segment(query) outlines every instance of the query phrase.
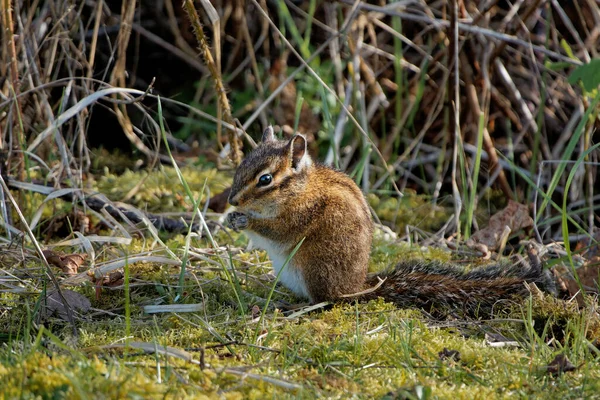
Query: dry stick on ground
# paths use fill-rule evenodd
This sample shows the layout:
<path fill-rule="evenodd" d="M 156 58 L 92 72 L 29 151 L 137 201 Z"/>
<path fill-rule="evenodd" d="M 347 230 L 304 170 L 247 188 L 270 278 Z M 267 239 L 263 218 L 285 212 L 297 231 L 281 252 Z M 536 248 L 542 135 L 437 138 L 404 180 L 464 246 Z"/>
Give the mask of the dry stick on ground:
<path fill-rule="evenodd" d="M 74 189 L 55 197 L 70 202 L 77 200 L 84 202 L 89 208 L 100 213 L 103 209 L 114 218 L 121 218 L 125 217 L 134 223 L 140 223 L 147 219 L 159 230 L 177 233 L 187 233 L 189 229 L 194 232 L 200 232 L 202 228 L 199 223 L 192 223 L 190 228 L 189 223 L 182 218 L 177 219 L 142 211 L 128 204 L 115 202 L 111 202 L 102 194 L 92 194 L 79 190 Z M 36 184 L 18 181 L 8 177 L 7 182 L 8 186 L 16 189 L 27 190 L 48 195 L 64 188 L 57 189 L 50 184 L 45 185 L 40 183 Z M 211 225 L 211 221 L 207 221 L 211 230 L 217 225 Z"/>
<path fill-rule="evenodd" d="M 232 116 L 231 110 L 224 86 L 221 77 L 220 71 L 217 66 L 211 52 L 204 34 L 202 25 L 192 0 L 185 0 L 183 5 L 190 21 L 205 63 L 208 68 L 213 79 L 219 104 L 223 111 L 223 119 L 231 125 L 235 126 Z M 234 130 L 228 129 L 228 138 L 231 150 L 231 159 L 236 166 L 241 162 L 241 157 L 240 144 L 237 136 Z"/>
<path fill-rule="evenodd" d="M 11 194 L 7 184 L 1 175 L 0 178 L 0 188 L 7 196 L 10 202 L 17 213 L 21 222 L 24 226 L 25 230 L 36 250 L 45 267 L 45 272 L 52 282 L 66 311 L 68 321 L 71 325 L 73 336 L 77 338 L 79 334 L 73 314 L 73 309 L 63 294 L 61 287 L 48 262 L 35 236 L 29 227 L 15 199 Z"/>

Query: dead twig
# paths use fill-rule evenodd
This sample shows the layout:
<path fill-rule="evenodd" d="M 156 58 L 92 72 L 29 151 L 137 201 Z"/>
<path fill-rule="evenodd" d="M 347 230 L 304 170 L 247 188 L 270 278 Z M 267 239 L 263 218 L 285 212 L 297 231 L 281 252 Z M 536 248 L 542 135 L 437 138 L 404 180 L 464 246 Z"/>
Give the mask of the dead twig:
<path fill-rule="evenodd" d="M 160 215 L 142 211 L 128 204 L 117 202 L 112 202 L 103 195 L 99 193 L 90 194 L 80 190 L 74 189 L 69 191 L 64 191 L 56 197 L 69 202 L 78 201 L 82 201 L 91 209 L 98 212 L 105 210 L 113 217 L 122 219 L 125 218 L 134 223 L 142 223 L 146 220 L 150 221 L 157 229 L 169 232 L 187 233 L 189 231 L 198 232 L 202 229 L 200 223 L 191 223 L 180 218 L 178 219 L 171 218 Z M 11 179 L 9 177 L 8 185 L 13 188 L 31 191 L 44 194 L 49 195 L 65 188 L 56 189 L 53 185 L 34 184 Z M 211 221 L 207 221 L 211 229 L 215 228 Z"/>

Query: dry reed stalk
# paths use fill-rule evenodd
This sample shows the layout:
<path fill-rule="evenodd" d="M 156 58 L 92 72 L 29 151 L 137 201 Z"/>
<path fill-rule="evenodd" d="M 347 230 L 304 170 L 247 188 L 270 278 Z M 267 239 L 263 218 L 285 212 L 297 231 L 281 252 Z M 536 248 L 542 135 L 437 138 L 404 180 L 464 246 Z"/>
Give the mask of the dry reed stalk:
<path fill-rule="evenodd" d="M 454 204 L 454 223 L 457 232 L 460 238 L 460 217 L 462 209 L 462 202 L 463 198 L 459 189 L 457 169 L 458 169 L 458 153 L 459 145 L 462 140 L 460 128 L 460 74 L 458 62 L 459 58 L 459 40 L 457 0 L 450 0 L 450 23 L 447 37 L 449 42 L 447 50 L 448 52 L 448 68 L 453 78 L 448 80 L 447 92 L 448 102 L 452 107 L 449 111 L 449 120 L 447 133 L 452 132 L 453 141 L 452 152 L 452 160 L 451 181 Z"/>
<path fill-rule="evenodd" d="M 494 183 L 503 186 L 493 164 L 489 157 L 501 151 L 532 179 L 541 168 L 540 187 L 544 187 L 558 164 L 548 161 L 557 160 L 588 103 L 578 87 L 568 84 L 566 77 L 572 69 L 556 65 L 557 60 L 575 65 L 600 54 L 599 5 L 592 1 L 568 3 L 536 0 L 529 2 L 489 2 L 482 8 L 473 0 L 442 2 L 430 0 L 407 5 L 402 2 L 380 6 L 348 0 L 318 4 L 316 13 L 308 13 L 304 5 L 287 4 L 300 34 L 306 37 L 305 22 L 312 24 L 310 63 L 317 56 L 334 61 L 334 70 L 314 69 L 342 98 L 346 88 L 378 88 L 364 92 L 366 105 L 355 109 L 352 102 L 341 103 L 356 117 L 366 110 L 368 127 L 390 166 L 389 172 L 378 159 L 371 160 L 370 170 L 375 184 L 370 189 L 383 188 L 391 175 L 396 175 L 400 188 L 414 186 L 437 197 L 450 189 L 450 183 L 461 176 L 452 176 L 452 131 L 473 132 L 477 106 L 486 117 L 486 146 L 482 156 L 485 163 L 479 180 L 482 191 Z M 134 38 L 128 31 L 127 24 L 140 33 L 141 39 L 160 44 L 162 53 L 172 54 L 198 69 L 208 71 L 206 60 L 199 60 L 186 42 L 187 24 L 179 24 L 177 18 L 182 15 L 170 0 L 165 5 L 169 19 L 163 22 L 175 37 L 177 48 L 169 43 L 153 25 L 131 24 L 132 5 L 139 4 L 135 11 L 146 12 L 146 4 L 127 1 L 117 8 L 104 0 L 91 5 L 73 1 L 33 0 L 27 9 L 18 9 L 22 1 L 0 0 L 3 36 L 0 69 L 2 88 L 0 107 L 1 146 L 19 143 L 19 132 L 30 141 L 42 163 L 48 151 L 60 150 L 61 161 L 73 168 L 80 162 L 72 153 L 79 146 L 81 155 L 86 150 L 86 129 L 90 109 L 76 106 L 83 98 L 103 90 L 104 77 L 98 80 L 77 77 L 80 70 L 88 78 L 100 76 L 107 57 L 119 62 L 114 73 L 109 63 L 104 76 L 119 76 L 118 85 L 124 86 L 124 50 Z M 261 15 L 269 13 L 265 0 L 255 2 L 263 11 L 253 9 L 251 3 L 214 0 L 214 8 L 223 10 L 219 22 L 228 36 L 229 50 L 223 55 L 221 71 L 218 36 L 211 40 L 215 70 L 202 79 L 213 79 L 234 67 L 217 91 L 198 92 L 195 101 L 211 101 L 216 92 L 220 111 L 224 85 L 242 71 L 249 79 L 231 81 L 231 91 L 258 90 L 270 77 L 260 69 L 275 58 L 273 48 L 288 46 Z M 596 168 L 586 166 L 585 179 L 577 177 L 570 189 L 574 209 L 581 210 L 584 196 L 591 205 L 595 197 L 593 184 Z M 271 118 L 270 104 L 281 88 L 269 92 L 265 87 L 264 99 L 237 108 L 241 113 L 256 109 L 243 126 Z M 122 105 L 117 113 L 131 143 L 150 158 L 156 153 L 140 139 L 141 129 L 131 124 Z M 366 17 L 364 40 L 357 49 L 346 38 L 347 20 Z M 349 62 L 349 54 L 359 59 L 361 73 L 351 85 L 341 71 L 341 62 Z M 162 100 L 189 109 L 190 114 L 216 123 L 219 129 L 231 129 L 225 118 L 216 118 L 166 98 Z M 524 180 L 507 173 L 509 187 L 521 198 L 532 199 L 522 188 Z M 347 146 L 342 167 L 351 169 L 356 163 L 356 141 Z M 393 102 L 401 102 L 401 113 L 394 115 L 394 107 L 376 109 L 380 92 Z M 395 79 L 392 63 L 398 58 L 393 41 L 401 41 L 401 80 Z M 312 73 L 301 63 L 284 82 L 300 77 L 305 83 Z M 103 26 L 110 14 L 123 21 L 118 38 L 112 27 Z M 589 148 L 593 139 L 587 132 L 581 138 L 578 152 Z M 456 144 L 473 154 L 473 135 L 467 135 L 468 141 Z M 553 222 L 553 229 L 547 229 L 546 239 L 561 234 Z M 6 22 L 8 6 L 15 6 L 11 18 L 15 27 Z M 402 20 L 400 29 L 389 26 L 390 17 Z M 116 47 L 105 48 L 103 34 L 110 41 L 117 39 Z M 7 44 L 14 34 L 18 35 L 12 53 Z M 589 206 L 588 223 L 591 227 L 595 209 Z M 506 171 L 516 168 L 499 159 L 501 167 Z M 340 130 L 338 139 L 347 139 L 348 130 Z M 203 26 L 220 33 L 211 14 L 212 26 Z M 455 50 L 460 61 L 457 67 L 452 60 Z M 17 156 L 13 153 L 13 171 L 17 170 Z M 209 54 L 205 37 L 203 56 Z M 461 73 L 450 75 L 447 66 Z M 64 86 L 63 97 L 55 88 Z M 418 90 L 423 90 L 422 99 L 415 96 Z M 472 79 L 463 76 L 470 68 Z M 143 104 L 134 104 L 144 114 Z M 19 95 L 11 94 L 11 83 Z M 459 121 L 448 120 L 457 113 Z M 14 72 L 21 87 L 15 86 Z M 244 63 L 234 62 L 245 55 Z M 207 0 L 201 1 L 208 13 Z M 60 115 L 70 113 L 69 121 Z M 442 103 L 448 98 L 456 104 Z M 333 127 L 337 114 L 329 121 Z M 46 142 L 37 149 L 43 136 Z M 294 37 L 290 45 L 298 46 Z"/>
<path fill-rule="evenodd" d="M 213 80 L 219 104 L 223 112 L 223 120 L 233 126 L 235 126 L 233 119 L 229 102 L 221 77 L 220 69 L 218 68 L 210 50 L 208 43 L 203 31 L 203 27 L 192 0 L 185 0 L 183 4 L 185 10 L 191 23 L 193 31 L 198 42 L 198 47 L 201 53 L 205 63 L 209 70 Z M 235 166 L 239 165 L 241 161 L 240 143 L 235 130 L 228 129 L 228 138 L 231 149 L 230 154 L 231 159 Z"/>
<path fill-rule="evenodd" d="M 90 54 L 88 62 L 88 66 L 87 77 L 91 78 L 93 74 L 93 70 L 95 62 L 96 50 L 97 45 L 99 28 L 102 14 L 102 7 L 103 9 L 104 0 L 98 0 L 96 9 L 95 14 L 95 18 L 93 28 L 93 32 L 92 39 L 90 47 Z"/>
<path fill-rule="evenodd" d="M 489 165 L 490 173 L 498 172 L 498 181 L 502 190 L 507 198 L 513 198 L 514 196 L 513 192 L 503 171 L 496 153 L 494 144 L 487 128 L 483 127 L 483 144 L 489 158 Z M 472 114 L 474 122 L 477 121 L 480 115 L 484 112 L 489 115 L 489 107 L 486 111 L 481 109 L 477 93 L 477 89 L 472 79 L 473 73 L 463 52 L 460 56 L 462 68 L 467 71 L 463 75 L 464 77 L 469 108 Z"/>
<path fill-rule="evenodd" d="M 25 166 L 24 153 L 21 151 L 24 147 L 24 134 L 22 122 L 22 110 L 19 98 L 20 91 L 19 84 L 19 79 L 16 48 L 15 43 L 14 25 L 12 15 L 12 4 L 11 0 L 3 0 L 4 11 L 3 15 L 4 35 L 6 46 L 10 58 L 9 63 L 10 72 L 12 84 L 11 83 L 12 92 L 11 94 L 15 100 L 16 111 L 18 120 L 14 127 L 17 132 L 16 136 L 17 140 L 14 144 L 14 150 L 17 150 L 16 155 L 18 167 L 18 176 L 21 181 L 25 176 Z M 3 146 L 4 138 L 0 135 L 0 151 Z M 12 160 L 9 157 L 8 162 Z"/>
<path fill-rule="evenodd" d="M 133 19 L 135 12 L 136 4 L 136 0 L 122 1 L 121 14 L 121 23 L 117 40 L 117 45 L 118 53 L 115 65 L 112 72 L 110 80 L 111 85 L 126 88 L 125 74 L 126 64 L 126 55 L 130 37 L 132 31 Z M 115 102 L 113 105 L 114 112 L 125 134 L 129 140 L 139 148 L 144 145 L 134 132 L 134 128 L 128 115 L 126 105 Z"/>

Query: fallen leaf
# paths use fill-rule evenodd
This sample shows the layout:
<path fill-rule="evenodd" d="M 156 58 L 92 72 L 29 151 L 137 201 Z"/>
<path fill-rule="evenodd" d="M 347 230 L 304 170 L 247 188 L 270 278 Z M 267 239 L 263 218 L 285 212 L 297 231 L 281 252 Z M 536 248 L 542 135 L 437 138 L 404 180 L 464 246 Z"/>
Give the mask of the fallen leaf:
<path fill-rule="evenodd" d="M 107 275 L 103 276 L 98 280 L 93 273 L 89 273 L 92 271 L 88 271 L 88 275 L 93 283 L 95 284 L 96 300 L 99 300 L 102 290 L 102 288 L 115 287 L 121 286 L 124 282 L 124 275 L 122 271 L 115 271 L 111 272 Z"/>
<path fill-rule="evenodd" d="M 577 281 L 573 275 L 570 267 L 561 266 L 555 268 L 553 271 L 562 291 L 566 291 L 570 297 L 574 297 L 580 306 L 585 306 L 585 300 L 581 292 L 581 289 Z M 587 264 L 575 269 L 576 270 L 579 280 L 587 293 L 598 293 L 600 272 L 600 263 L 595 263 L 593 264 Z"/>
<path fill-rule="evenodd" d="M 91 307 L 91 303 L 88 298 L 81 294 L 67 289 L 62 289 L 61 292 L 66 302 L 66 306 L 58 291 L 53 291 L 47 294 L 45 301 L 45 306 L 43 309 L 42 314 L 45 318 L 56 313 L 60 319 L 68 321 L 68 313 L 66 307 L 69 307 L 74 311 L 78 313 L 86 313 Z"/>
<path fill-rule="evenodd" d="M 591 238 L 587 237 L 577 243 L 575 250 L 578 255 L 576 262 L 582 266 L 576 267 L 577 276 L 586 293 L 598 293 L 600 286 L 600 229 L 595 229 Z M 569 297 L 574 297 L 580 306 L 585 306 L 585 300 L 581 292 L 581 288 L 577 280 L 574 276 L 571 267 L 562 265 L 553 270 L 561 290 L 568 293 Z"/>
<path fill-rule="evenodd" d="M 577 243 L 575 248 L 575 252 L 580 253 L 584 257 L 589 260 L 600 260 L 600 229 L 594 228 L 592 233 L 592 237 L 584 236 L 584 238 Z"/>
<path fill-rule="evenodd" d="M 254 305 L 251 311 L 252 319 L 255 319 L 259 317 L 261 313 L 260 307 L 258 305 Z"/>
<path fill-rule="evenodd" d="M 566 372 L 573 371 L 577 369 L 577 367 L 571 363 L 568 359 L 566 355 L 562 354 L 558 354 L 549 364 L 546 368 L 546 371 L 551 374 L 556 375 Z"/>
<path fill-rule="evenodd" d="M 467 242 L 468 247 L 480 249 L 484 246 L 490 251 L 496 250 L 502 246 L 502 242 L 507 237 L 507 233 L 514 232 L 533 225 L 533 220 L 529 215 L 529 210 L 525 205 L 509 200 L 508 205 L 502 210 L 493 215 L 490 219 L 487 227 L 475 232 Z"/>
<path fill-rule="evenodd" d="M 124 275 L 122 271 L 115 271 L 111 272 L 101 280 L 101 285 L 104 287 L 116 287 L 122 285 L 124 282 Z"/>
<path fill-rule="evenodd" d="M 44 250 L 43 252 L 44 256 L 49 263 L 59 268 L 68 276 L 73 276 L 77 274 L 79 268 L 85 261 L 87 257 L 87 254 L 77 254 L 77 253 L 65 255 L 64 254 L 55 252 L 51 250 Z"/>

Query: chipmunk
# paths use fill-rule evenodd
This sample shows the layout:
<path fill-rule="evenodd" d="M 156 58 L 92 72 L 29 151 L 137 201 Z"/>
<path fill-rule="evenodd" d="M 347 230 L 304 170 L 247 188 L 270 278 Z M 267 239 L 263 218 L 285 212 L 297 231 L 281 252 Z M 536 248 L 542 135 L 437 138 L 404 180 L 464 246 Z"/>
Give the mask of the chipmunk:
<path fill-rule="evenodd" d="M 280 282 L 296 294 L 313 302 L 335 301 L 360 292 L 358 299 L 365 300 L 381 297 L 400 306 L 415 306 L 423 308 L 446 304 L 465 309 L 477 309 L 483 305 L 492 306 L 496 301 L 516 296 L 525 297 L 530 293 L 523 282 L 543 282 L 541 264 L 503 268 L 496 266 L 478 268 L 465 273 L 461 268 L 438 263 L 404 262 L 383 273 L 367 276 L 369 258 L 374 227 L 365 197 L 353 180 L 344 173 L 314 162 L 308 154 L 306 138 L 298 133 L 288 140 L 277 140 L 270 125 L 263 134 L 261 143 L 242 161 L 235 174 L 228 202 L 238 209 L 227 216 L 228 225 L 236 230 L 244 230 L 254 246 L 267 251 L 275 273 L 279 273 L 288 257 L 300 241 L 305 240 L 280 275 Z"/>

